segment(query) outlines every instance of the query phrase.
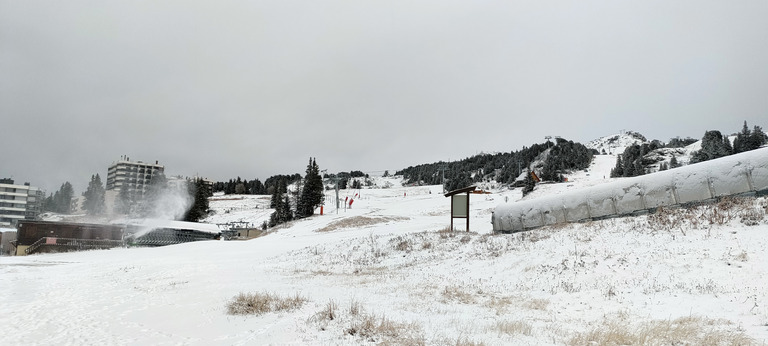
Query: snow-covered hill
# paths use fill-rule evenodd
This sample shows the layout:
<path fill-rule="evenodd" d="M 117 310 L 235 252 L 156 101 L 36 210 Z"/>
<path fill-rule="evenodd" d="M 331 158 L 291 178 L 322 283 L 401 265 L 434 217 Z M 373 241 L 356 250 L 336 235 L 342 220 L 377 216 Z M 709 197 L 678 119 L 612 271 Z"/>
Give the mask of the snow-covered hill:
<path fill-rule="evenodd" d="M 617 155 L 623 153 L 626 148 L 634 144 L 641 144 L 649 142 L 642 134 L 631 131 L 622 131 L 621 133 L 602 137 L 591 141 L 584 145 L 588 148 L 597 150 L 599 154 Z"/>
<path fill-rule="evenodd" d="M 492 235 L 491 212 L 499 203 L 522 199 L 521 190 L 487 184 L 482 187 L 492 193 L 470 195 L 470 233 L 463 231 L 465 219 L 455 219 L 458 232 L 449 232 L 450 205 L 440 186 L 403 187 L 400 177 L 371 177 L 371 187 L 340 190 L 340 199 L 355 198 L 352 208 L 335 209 L 335 191 L 326 191 L 325 213 L 274 228 L 272 233 L 247 241 L 208 241 L 153 248 L 132 248 L 0 258 L 0 345 L 94 344 L 219 345 L 277 344 L 325 345 L 390 344 L 464 345 L 659 344 L 765 344 L 768 340 L 768 235 L 768 199 L 761 197 L 690 209 L 669 210 L 658 214 L 556 226 L 510 235 Z M 642 136 L 627 133 L 591 141 L 590 147 L 607 154 L 596 156 L 588 169 L 567 173 L 568 183 L 539 185 L 526 199 L 578 190 L 620 179 L 608 177 L 618 155 L 626 146 L 646 140 Z M 241 222 L 257 227 L 270 216 L 269 196 L 216 195 L 209 203 L 215 213 L 204 221 L 219 224 Z M 227 307 L 241 294 L 270 294 L 286 309 L 251 315 L 231 315 Z M 696 147 L 695 143 L 677 157 L 682 164 Z M 671 152 L 657 153 L 667 159 Z"/>
<path fill-rule="evenodd" d="M 722 344 L 760 344 L 768 341 L 768 267 L 768 223 L 764 217 L 768 201 L 763 198 L 733 206 L 729 219 L 711 223 L 708 218 L 716 213 L 706 208 L 678 214 L 664 214 L 665 220 L 645 216 L 551 227 L 513 235 L 491 235 L 490 211 L 502 201 L 520 199 L 519 188 L 471 196 L 471 232 L 448 232 L 450 205 L 440 186 L 400 187 L 340 191 L 356 198 L 351 210 L 327 208 L 324 215 L 292 222 L 263 237 L 247 241 L 209 241 L 154 248 L 137 248 L 0 258 L 0 342 L 4 345 L 55 344 L 174 344 L 199 345 L 294 344 L 531 344 L 611 344 L 619 334 L 623 343 L 698 344 L 718 340 Z M 209 222 L 245 221 L 257 223 L 268 213 L 266 196 L 221 196 L 210 203 L 217 212 Z M 296 308 L 255 315 L 229 315 L 227 306 L 241 293 L 270 293 L 286 299 L 297 296 L 306 300 Z M 552 189 L 576 189 L 611 179 L 602 176 L 612 157 L 600 154 L 588 171 L 573 172 L 566 184 L 542 184 L 534 194 Z M 463 228 L 464 219 L 456 219 L 457 227 Z"/>

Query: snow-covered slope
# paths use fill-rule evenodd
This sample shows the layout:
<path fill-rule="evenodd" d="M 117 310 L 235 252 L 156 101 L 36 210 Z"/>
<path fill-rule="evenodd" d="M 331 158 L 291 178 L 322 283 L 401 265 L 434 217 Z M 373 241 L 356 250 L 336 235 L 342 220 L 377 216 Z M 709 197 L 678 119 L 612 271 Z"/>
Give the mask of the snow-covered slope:
<path fill-rule="evenodd" d="M 135 248 L 0 258 L 0 342 L 4 345 L 57 344 L 173 344 L 196 345 L 296 344 L 308 345 L 389 343 L 394 344 L 581 344 L 611 344 L 607 337 L 618 331 L 626 338 L 655 337 L 644 342 L 675 344 L 699 344 L 715 339 L 736 344 L 768 342 L 768 267 L 768 225 L 764 216 L 768 202 L 763 197 L 743 207 L 754 211 L 749 226 L 738 216 L 718 224 L 690 224 L 705 210 L 677 217 L 683 222 L 672 228 L 645 216 L 547 228 L 514 235 L 491 235 L 490 211 L 501 202 L 521 198 L 518 189 L 471 196 L 471 233 L 442 231 L 449 223 L 450 207 L 439 186 L 341 191 L 356 197 L 352 209 L 326 209 L 326 214 L 291 223 L 264 237 L 246 241 L 208 241 L 153 248 Z M 227 306 L 239 293 L 271 293 L 283 297 L 299 295 L 308 301 L 296 309 L 253 315 L 228 315 Z M 210 205 L 219 212 L 208 221 L 260 221 L 268 200 L 263 197 L 231 196 L 214 199 Z M 611 160 L 598 158 L 588 172 L 574 172 L 569 184 L 552 184 L 548 187 L 576 188 L 604 180 L 596 173 Z M 658 334 L 683 328 L 680 334 Z"/>
<path fill-rule="evenodd" d="M 626 148 L 634 144 L 642 144 L 648 142 L 646 138 L 639 133 L 631 131 L 622 131 L 621 133 L 602 137 L 591 141 L 584 145 L 588 148 L 597 150 L 601 154 L 617 155 L 623 153 Z"/>
<path fill-rule="evenodd" d="M 764 197 L 724 206 L 709 206 L 652 215 L 546 227 L 512 235 L 492 235 L 491 211 L 502 202 L 522 199 L 520 189 L 492 189 L 492 194 L 470 195 L 470 233 L 445 231 L 450 222 L 450 205 L 440 186 L 403 187 L 398 177 L 372 177 L 374 189 L 340 190 L 340 198 L 355 198 L 352 208 L 334 210 L 334 191 L 326 191 L 326 213 L 277 227 L 273 233 L 248 241 L 208 241 L 153 248 L 134 248 L 0 258 L 0 345 L 96 344 L 127 345 L 221 345 L 288 344 L 313 345 L 422 344 L 551 345 L 574 344 L 765 344 L 768 340 L 768 235 L 768 200 Z M 566 184 L 540 184 L 525 200 L 587 188 L 618 180 L 608 177 L 617 155 L 632 139 L 605 140 L 593 147 L 613 154 L 597 155 L 588 169 L 570 173 Z M 209 205 L 217 212 L 205 220 L 210 223 L 245 222 L 257 227 L 270 216 L 269 196 L 215 196 Z M 228 315 L 227 305 L 241 293 L 272 293 L 281 297 L 301 296 L 307 300 L 296 309 L 253 315 Z M 456 219 L 456 227 L 463 230 L 464 219 Z"/>

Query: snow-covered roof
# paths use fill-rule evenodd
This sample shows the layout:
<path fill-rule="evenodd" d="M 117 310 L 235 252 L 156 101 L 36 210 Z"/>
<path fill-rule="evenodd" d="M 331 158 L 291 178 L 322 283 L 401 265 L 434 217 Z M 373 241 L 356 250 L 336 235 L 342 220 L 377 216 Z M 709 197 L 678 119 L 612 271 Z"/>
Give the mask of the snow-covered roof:
<path fill-rule="evenodd" d="M 161 228 L 174 229 L 191 230 L 210 233 L 220 233 L 218 226 L 212 224 L 191 222 L 156 219 L 134 219 L 130 220 L 125 220 L 124 223 L 128 225 L 157 229 Z"/>

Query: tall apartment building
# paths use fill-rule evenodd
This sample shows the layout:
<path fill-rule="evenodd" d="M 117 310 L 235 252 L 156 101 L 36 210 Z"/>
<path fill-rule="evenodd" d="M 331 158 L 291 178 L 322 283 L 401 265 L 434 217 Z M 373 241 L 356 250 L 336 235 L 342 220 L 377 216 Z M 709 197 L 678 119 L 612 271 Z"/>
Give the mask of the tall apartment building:
<path fill-rule="evenodd" d="M 121 159 L 110 166 L 108 170 L 106 185 L 106 191 L 110 190 L 119 191 L 126 187 L 134 196 L 141 198 L 147 189 L 153 176 L 164 173 L 164 166 L 159 165 L 157 161 L 153 164 L 140 161 L 135 162 L 131 162 L 128 157 L 121 157 Z"/>
<path fill-rule="evenodd" d="M 28 182 L 23 185 L 16 185 L 12 179 L 0 179 L 0 226 L 8 226 L 15 227 L 19 220 L 34 220 L 40 214 L 43 200 L 45 196 L 39 188 L 31 186 Z"/>

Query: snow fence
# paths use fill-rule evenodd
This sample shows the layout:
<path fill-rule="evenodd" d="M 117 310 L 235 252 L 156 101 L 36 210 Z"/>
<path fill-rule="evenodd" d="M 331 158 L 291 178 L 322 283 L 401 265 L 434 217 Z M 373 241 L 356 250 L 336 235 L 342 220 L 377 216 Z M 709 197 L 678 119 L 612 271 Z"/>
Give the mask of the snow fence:
<path fill-rule="evenodd" d="M 677 206 L 716 199 L 720 197 L 755 193 L 760 194 L 768 194 L 768 148 L 761 148 L 756 150 L 664 171 L 631 178 L 624 178 L 617 181 L 556 195 L 529 200 L 507 203 L 497 206 L 492 215 L 493 230 L 497 232 L 515 232 L 560 223 L 584 221 L 634 214 L 653 210 L 663 206 Z"/>

